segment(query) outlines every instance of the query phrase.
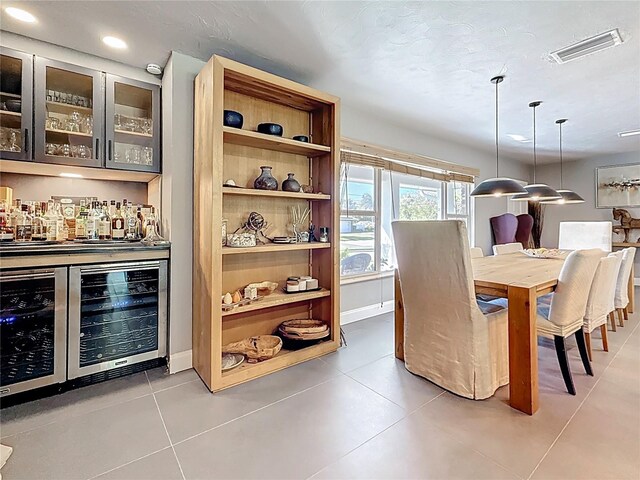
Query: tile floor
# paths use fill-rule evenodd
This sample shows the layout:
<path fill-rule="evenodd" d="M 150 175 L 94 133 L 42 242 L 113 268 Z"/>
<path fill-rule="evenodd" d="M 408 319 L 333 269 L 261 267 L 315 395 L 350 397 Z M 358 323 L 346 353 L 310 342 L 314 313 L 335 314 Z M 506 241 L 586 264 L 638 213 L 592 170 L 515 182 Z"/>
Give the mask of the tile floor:
<path fill-rule="evenodd" d="M 578 396 L 566 394 L 551 344 L 543 341 L 540 347 L 540 411 L 532 418 L 508 408 L 506 387 L 489 400 L 476 402 L 457 397 L 410 373 L 393 356 L 393 319 L 388 315 L 345 326 L 349 346 L 338 352 L 212 396 L 192 370 L 171 376 L 158 369 L 0 411 L 2 443 L 15 447 L 13 455 L 1 472 L 4 480 L 25 479 L 228 479 L 232 478 L 325 479 L 359 478 L 580 479 L 640 479 L 640 314 L 635 314 L 625 327 L 610 335 L 610 353 L 601 352 L 599 340 L 594 340 L 594 378 L 583 374 L 576 347 L 569 350 Z"/>

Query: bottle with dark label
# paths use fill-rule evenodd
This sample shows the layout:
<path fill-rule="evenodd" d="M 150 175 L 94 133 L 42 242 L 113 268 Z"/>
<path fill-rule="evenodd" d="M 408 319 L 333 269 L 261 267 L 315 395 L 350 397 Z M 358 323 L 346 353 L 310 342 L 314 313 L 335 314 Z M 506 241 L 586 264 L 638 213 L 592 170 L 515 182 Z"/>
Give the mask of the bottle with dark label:
<path fill-rule="evenodd" d="M 0 241 L 5 242 L 14 241 L 14 233 L 13 228 L 7 223 L 8 217 L 6 209 L 6 205 L 4 201 L 0 201 Z"/>
<path fill-rule="evenodd" d="M 135 212 L 132 205 L 128 203 L 125 213 L 125 238 L 128 240 L 138 240 L 139 238 L 138 231 L 139 233 L 139 221 Z"/>
<path fill-rule="evenodd" d="M 99 221 L 98 225 L 99 239 L 103 240 L 107 240 L 111 239 L 111 219 L 108 212 L 108 206 L 107 201 L 103 201 L 102 207 L 99 212 Z"/>
<path fill-rule="evenodd" d="M 75 219 L 75 238 L 79 240 L 83 240 L 87 239 L 87 229 L 86 231 L 88 213 L 86 207 L 85 200 L 81 200 L 79 209 L 78 214 Z"/>
<path fill-rule="evenodd" d="M 32 223 L 32 240 L 37 241 L 46 240 L 46 235 L 44 230 L 43 217 L 42 218 L 43 211 L 42 202 L 36 202 L 34 208 Z"/>
<path fill-rule="evenodd" d="M 15 240 L 20 242 L 32 240 L 32 216 L 28 213 L 28 204 L 22 204 L 21 209 L 14 218 Z"/>
<path fill-rule="evenodd" d="M 123 240 L 125 237 L 125 220 L 121 212 L 121 206 L 119 202 L 118 202 L 114 213 L 111 219 L 112 235 L 113 240 Z"/>

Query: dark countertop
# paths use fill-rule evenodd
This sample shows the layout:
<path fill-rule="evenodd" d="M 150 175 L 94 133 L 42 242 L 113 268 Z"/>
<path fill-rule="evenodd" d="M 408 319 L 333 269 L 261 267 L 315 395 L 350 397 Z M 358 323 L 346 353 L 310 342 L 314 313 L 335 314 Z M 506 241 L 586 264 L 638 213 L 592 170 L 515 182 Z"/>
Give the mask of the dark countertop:
<path fill-rule="evenodd" d="M 97 243 L 85 243 L 67 242 L 56 244 L 38 244 L 35 242 L 22 242 L 0 243 L 0 257 L 37 256 L 41 255 L 98 254 L 102 253 L 106 254 L 118 252 L 130 252 L 159 251 L 170 250 L 170 244 L 156 245 L 145 245 L 140 242 L 113 242 L 105 241 Z"/>

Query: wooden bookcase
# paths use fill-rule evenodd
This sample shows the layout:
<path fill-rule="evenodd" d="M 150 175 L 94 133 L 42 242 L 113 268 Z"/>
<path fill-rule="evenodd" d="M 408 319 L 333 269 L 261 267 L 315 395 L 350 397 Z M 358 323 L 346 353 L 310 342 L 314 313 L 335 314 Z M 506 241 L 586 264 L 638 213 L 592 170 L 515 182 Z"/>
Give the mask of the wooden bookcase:
<path fill-rule="evenodd" d="M 214 392 L 337 350 L 340 338 L 339 309 L 339 252 L 337 240 L 339 232 L 339 98 L 219 56 L 213 56 L 202 69 L 195 81 L 194 233 L 193 268 L 193 365 L 210 390 Z M 295 351 L 282 350 L 275 358 L 255 364 L 245 363 L 233 370 L 221 373 L 222 346 L 254 335 L 274 333 L 282 321 L 296 318 L 314 318 L 326 322 L 332 331 L 329 340 Z M 311 208 L 311 222 L 318 227 L 329 226 L 331 243 L 266 244 L 248 248 L 223 247 L 221 239 L 222 219 L 227 219 L 230 234 L 254 211 L 261 213 L 270 225 L 268 236 L 289 234 L 289 207 L 297 205 Z M 226 312 L 221 310 L 221 296 L 253 282 L 276 281 L 282 288 L 291 275 L 310 275 L 319 280 L 321 291 L 286 294 L 278 290 L 260 301 Z M 301 184 L 313 184 L 315 194 L 253 190 L 253 182 L 263 165 L 273 166 L 273 174 L 281 183 L 291 171 Z M 244 117 L 243 129 L 223 127 L 224 109 L 239 111 Z M 255 132 L 257 125 L 264 122 L 279 123 L 285 128 L 283 137 L 270 136 Z M 223 182 L 230 178 L 245 189 L 223 187 Z M 294 135 L 310 136 L 310 144 L 291 140 Z"/>

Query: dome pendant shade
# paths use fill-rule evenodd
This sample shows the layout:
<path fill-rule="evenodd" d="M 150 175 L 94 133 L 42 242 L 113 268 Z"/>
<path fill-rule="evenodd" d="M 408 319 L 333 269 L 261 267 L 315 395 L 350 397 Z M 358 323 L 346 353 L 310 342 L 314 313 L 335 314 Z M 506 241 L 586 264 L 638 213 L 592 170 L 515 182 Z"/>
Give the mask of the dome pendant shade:
<path fill-rule="evenodd" d="M 527 194 L 527 191 L 515 180 L 508 178 L 491 178 L 481 182 L 481 183 L 477 185 L 470 195 L 476 197 L 497 197 L 520 194 Z"/>
<path fill-rule="evenodd" d="M 560 205 L 569 204 L 573 204 L 584 203 L 585 201 L 580 195 L 570 190 L 562 189 L 556 191 L 562 198 L 555 200 L 543 201 L 540 203 L 547 204 Z"/>
<path fill-rule="evenodd" d="M 524 187 L 527 193 L 516 195 L 511 199 L 515 201 L 544 201 L 557 200 L 561 199 L 561 195 L 557 191 L 545 184 L 532 184 Z"/>

